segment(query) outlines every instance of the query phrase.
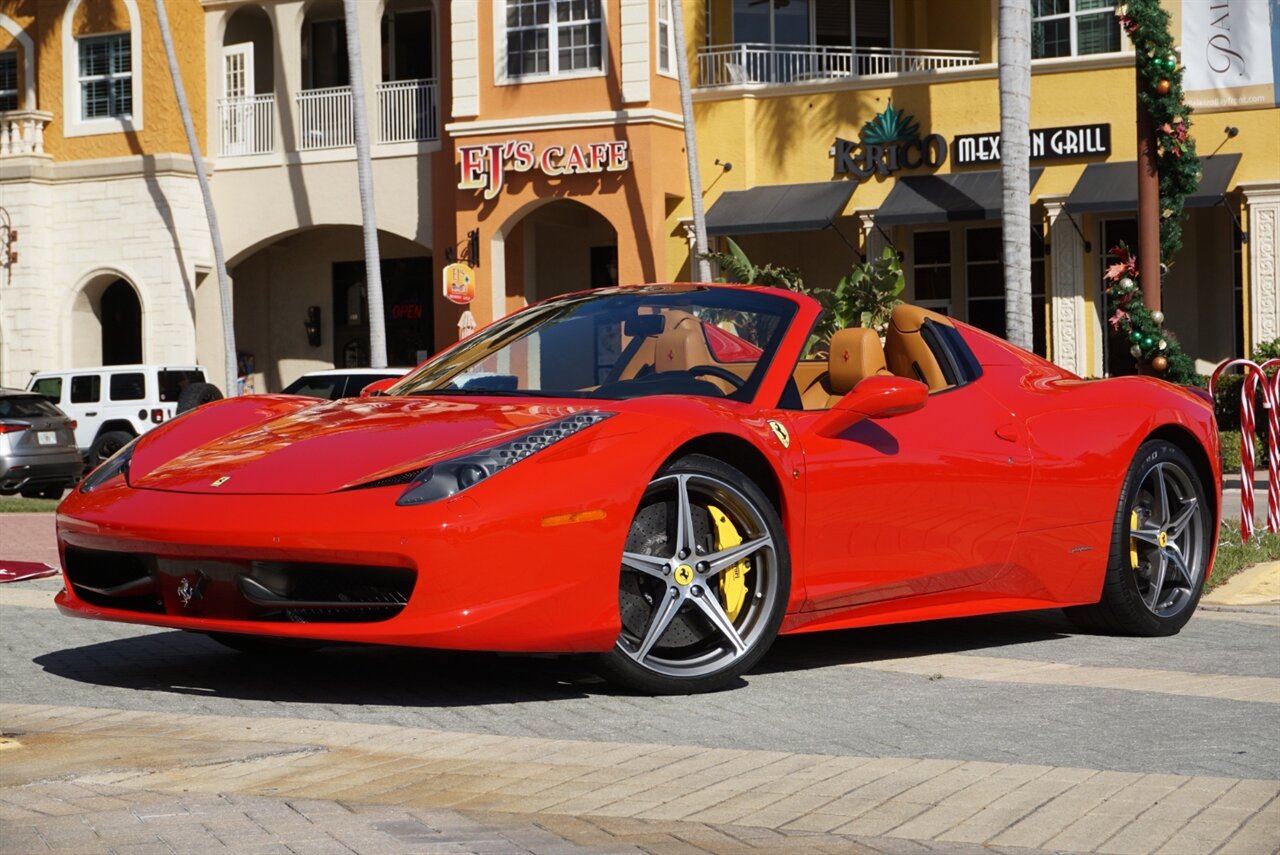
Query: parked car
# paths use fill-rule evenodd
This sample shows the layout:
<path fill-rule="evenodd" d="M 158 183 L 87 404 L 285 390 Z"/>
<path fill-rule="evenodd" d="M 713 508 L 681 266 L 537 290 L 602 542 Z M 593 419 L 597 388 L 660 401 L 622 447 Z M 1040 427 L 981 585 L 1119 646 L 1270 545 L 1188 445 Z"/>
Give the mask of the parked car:
<path fill-rule="evenodd" d="M 0 494 L 9 495 L 17 493 L 30 498 L 59 498 L 64 490 L 78 480 L 83 468 L 83 463 L 75 441 L 76 423 L 55 406 L 38 395 L 22 390 L 0 388 Z"/>
<path fill-rule="evenodd" d="M 559 296 L 519 311 L 442 352 L 376 398 L 319 404 L 301 397 L 255 396 L 217 402 L 141 438 L 86 479 L 63 503 L 56 523 L 67 583 L 55 601 L 65 614 L 211 633 L 240 651 L 337 641 L 473 650 L 592 654 L 605 676 L 646 693 L 690 693 L 726 687 L 761 659 L 777 635 L 1033 609 L 1066 608 L 1071 619 L 1099 631 L 1142 636 L 1172 636 L 1194 615 L 1215 549 L 1221 506 L 1219 444 L 1212 406 L 1195 394 L 1147 375 L 1088 381 L 974 327 L 917 306 L 895 307 L 882 344 L 875 328 L 836 330 L 822 360 L 800 359 L 823 307 L 809 296 L 768 287 L 673 284 L 605 289 Z"/>
<path fill-rule="evenodd" d="M 198 365 L 148 365 L 137 364 L 84 368 L 66 371 L 44 371 L 33 374 L 28 389 L 60 408 L 76 422 L 75 439 L 81 455 L 90 466 L 96 466 L 130 441 L 178 414 L 199 405 L 222 397 L 217 388 L 207 382 L 205 369 Z"/>
<path fill-rule="evenodd" d="M 300 395 L 332 400 L 359 396 L 364 387 L 378 380 L 403 377 L 411 368 L 388 368 L 384 369 L 362 368 L 354 369 L 334 369 L 309 372 L 296 379 L 283 390 L 283 394 Z"/>

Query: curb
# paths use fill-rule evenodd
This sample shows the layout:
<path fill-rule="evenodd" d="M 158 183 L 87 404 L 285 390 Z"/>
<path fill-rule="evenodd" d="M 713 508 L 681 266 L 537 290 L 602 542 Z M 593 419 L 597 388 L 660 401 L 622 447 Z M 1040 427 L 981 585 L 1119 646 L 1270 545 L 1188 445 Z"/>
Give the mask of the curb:
<path fill-rule="evenodd" d="M 1241 572 L 1203 598 L 1202 602 L 1214 605 L 1231 605 L 1238 606 L 1275 605 L 1280 604 L 1280 560 L 1261 563 Z"/>

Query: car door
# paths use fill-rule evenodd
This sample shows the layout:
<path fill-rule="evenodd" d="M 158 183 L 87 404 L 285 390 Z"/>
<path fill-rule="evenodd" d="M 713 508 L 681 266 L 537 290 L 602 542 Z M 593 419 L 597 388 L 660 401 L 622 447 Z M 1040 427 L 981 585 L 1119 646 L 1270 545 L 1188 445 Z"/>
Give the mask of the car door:
<path fill-rule="evenodd" d="M 122 371 L 107 374 L 107 399 L 103 407 L 104 420 L 121 421 L 128 422 L 138 434 L 145 432 L 151 425 L 148 420 L 150 415 L 148 380 L 147 373 L 143 371 Z"/>
<path fill-rule="evenodd" d="M 878 420 L 864 420 L 835 438 L 802 435 L 807 491 L 805 583 L 808 595 L 807 610 L 831 609 L 966 589 L 979 589 L 996 578 L 1008 562 L 1030 488 L 1032 463 L 1025 431 L 1010 411 L 983 390 L 981 379 L 931 394 L 925 406 L 916 412 Z"/>
<path fill-rule="evenodd" d="M 97 435 L 104 418 L 102 407 L 102 385 L 101 376 L 98 372 L 70 375 L 63 393 L 65 403 L 60 406 L 66 414 L 77 422 L 76 435 L 76 442 L 82 454 L 87 453 Z"/>

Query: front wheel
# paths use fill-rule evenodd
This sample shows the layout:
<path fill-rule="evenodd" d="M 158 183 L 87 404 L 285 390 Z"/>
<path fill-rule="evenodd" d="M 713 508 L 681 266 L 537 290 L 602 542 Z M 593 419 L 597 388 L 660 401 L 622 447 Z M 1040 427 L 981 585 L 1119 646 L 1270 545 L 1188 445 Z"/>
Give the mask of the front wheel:
<path fill-rule="evenodd" d="M 630 529 L 621 560 L 619 603 L 622 628 L 614 649 L 600 658 L 599 667 L 604 677 L 639 691 L 655 694 L 690 694 L 722 689 L 755 664 L 772 644 L 783 619 L 790 591 L 790 558 L 783 529 L 777 511 L 759 487 L 741 472 L 714 458 L 692 454 L 666 467 L 648 485 Z"/>
<path fill-rule="evenodd" d="M 1182 450 L 1167 441 L 1155 440 L 1142 444 L 1126 475 L 1114 523 L 1108 566 L 1099 603 L 1066 610 L 1071 620 L 1089 629 L 1140 636 L 1163 636 L 1176 634 L 1190 619 L 1202 594 L 1213 544 L 1213 515 L 1204 486 L 1192 462 Z"/>

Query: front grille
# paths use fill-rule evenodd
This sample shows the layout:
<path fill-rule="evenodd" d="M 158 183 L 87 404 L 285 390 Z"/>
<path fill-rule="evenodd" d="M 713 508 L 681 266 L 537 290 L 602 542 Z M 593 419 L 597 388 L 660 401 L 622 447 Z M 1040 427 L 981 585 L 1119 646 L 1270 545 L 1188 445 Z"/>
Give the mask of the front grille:
<path fill-rule="evenodd" d="M 77 596 L 94 605 L 136 612 L 236 620 L 294 622 L 374 622 L 390 619 L 402 611 L 414 589 L 417 573 L 406 568 L 301 562 L 214 560 L 103 551 L 69 547 L 66 551 L 66 574 Z"/>

